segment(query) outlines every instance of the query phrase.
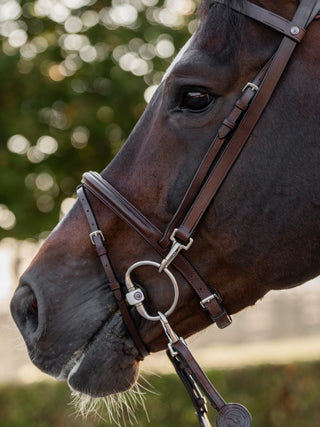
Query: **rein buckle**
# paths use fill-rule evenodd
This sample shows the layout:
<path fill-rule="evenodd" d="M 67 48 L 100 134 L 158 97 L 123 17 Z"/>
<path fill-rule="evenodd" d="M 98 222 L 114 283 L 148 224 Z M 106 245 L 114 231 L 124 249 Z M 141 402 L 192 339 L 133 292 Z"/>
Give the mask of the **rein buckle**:
<path fill-rule="evenodd" d="M 170 239 L 173 243 L 171 248 L 168 254 L 162 261 L 159 268 L 159 272 L 161 272 L 170 265 L 173 260 L 174 260 L 181 250 L 188 250 L 192 244 L 193 240 L 190 236 L 189 242 L 185 245 L 178 242 L 175 238 L 176 232 L 177 234 L 178 228 L 174 229 L 170 237 Z"/>

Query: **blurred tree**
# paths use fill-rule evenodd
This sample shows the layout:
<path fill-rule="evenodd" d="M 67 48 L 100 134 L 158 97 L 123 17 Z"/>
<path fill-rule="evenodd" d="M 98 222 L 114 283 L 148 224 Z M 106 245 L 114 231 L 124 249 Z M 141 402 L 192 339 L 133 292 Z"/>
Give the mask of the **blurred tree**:
<path fill-rule="evenodd" d="M 117 152 L 140 116 L 169 63 L 196 27 L 194 13 L 199 0 L 39 0 L 33 1 L 3 0 L 0 4 L 0 39 L 2 46 L 0 53 L 0 98 L 1 102 L 0 119 L 0 239 L 6 236 L 22 239 L 28 237 L 41 238 L 56 224 L 60 214 L 66 210 L 83 172 L 90 169 L 102 170 Z"/>

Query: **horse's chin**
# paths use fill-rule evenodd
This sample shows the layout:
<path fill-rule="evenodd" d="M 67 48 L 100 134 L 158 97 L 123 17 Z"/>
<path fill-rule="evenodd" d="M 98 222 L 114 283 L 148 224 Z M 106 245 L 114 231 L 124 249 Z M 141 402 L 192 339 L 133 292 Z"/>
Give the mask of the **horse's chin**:
<path fill-rule="evenodd" d="M 85 348 L 76 352 L 74 357 L 68 362 L 62 370 L 59 379 L 63 380 L 67 379 L 69 387 L 73 390 L 94 397 L 101 397 L 125 391 L 131 388 L 136 382 L 138 378 L 139 367 L 139 363 L 136 359 L 137 351 L 131 339 L 126 336 L 122 320 L 121 315 L 117 313 L 112 318 L 99 332 Z"/>

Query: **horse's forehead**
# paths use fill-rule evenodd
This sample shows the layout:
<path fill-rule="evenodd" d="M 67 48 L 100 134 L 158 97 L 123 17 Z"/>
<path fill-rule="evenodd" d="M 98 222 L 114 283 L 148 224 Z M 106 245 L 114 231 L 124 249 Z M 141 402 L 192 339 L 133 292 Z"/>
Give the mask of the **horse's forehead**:
<path fill-rule="evenodd" d="M 194 35 L 189 38 L 189 39 L 181 49 L 178 54 L 173 61 L 165 73 L 162 81 L 166 80 L 176 65 L 180 62 L 187 51 L 191 45 L 193 41 L 194 37 Z"/>
<path fill-rule="evenodd" d="M 224 62 L 226 58 L 224 57 L 232 50 L 230 45 L 237 45 L 239 41 L 236 36 L 237 32 L 233 26 L 230 30 L 230 23 L 228 17 L 220 14 L 225 10 L 222 8 L 209 15 L 208 13 L 202 13 L 199 26 L 193 35 L 188 40 L 179 52 L 165 73 L 162 81 L 166 80 L 176 66 L 185 59 L 186 53 L 192 49 L 193 54 L 198 53 L 202 55 L 206 52 L 210 51 L 211 57 L 214 57 L 219 60 Z M 228 58 L 229 62 L 232 62 L 232 58 Z M 228 43 L 229 49 L 225 48 Z M 235 37 L 231 36 L 234 32 Z M 206 10 L 210 10 L 208 6 Z M 207 4 L 212 3 L 208 1 Z M 192 60 L 190 64 L 192 66 Z"/>

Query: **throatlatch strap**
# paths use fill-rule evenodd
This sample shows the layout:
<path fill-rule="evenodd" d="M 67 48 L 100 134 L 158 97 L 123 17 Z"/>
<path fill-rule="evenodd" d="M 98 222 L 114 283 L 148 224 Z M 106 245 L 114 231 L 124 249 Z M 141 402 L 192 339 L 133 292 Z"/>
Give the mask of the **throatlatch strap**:
<path fill-rule="evenodd" d="M 140 361 L 150 353 L 146 348 L 134 323 L 122 294 L 120 284 L 116 278 L 109 260 L 104 242 L 103 234 L 99 228 L 92 209 L 82 186 L 77 187 L 78 198 L 82 206 L 88 222 L 91 231 L 90 238 L 96 250 L 109 283 L 109 287 L 113 294 L 116 300 L 126 326 L 140 354 L 139 359 Z"/>

